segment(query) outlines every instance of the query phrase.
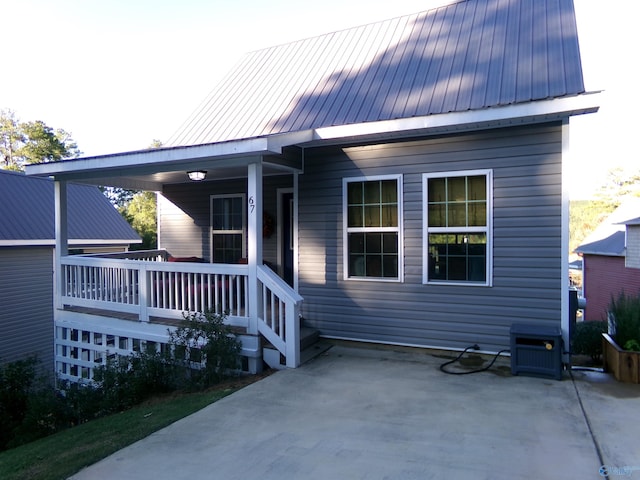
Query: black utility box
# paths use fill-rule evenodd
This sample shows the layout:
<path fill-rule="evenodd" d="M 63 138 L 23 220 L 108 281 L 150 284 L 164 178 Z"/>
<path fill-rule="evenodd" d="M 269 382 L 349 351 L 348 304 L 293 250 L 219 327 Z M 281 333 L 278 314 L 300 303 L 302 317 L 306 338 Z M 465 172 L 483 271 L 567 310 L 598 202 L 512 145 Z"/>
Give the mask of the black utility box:
<path fill-rule="evenodd" d="M 541 326 L 529 324 L 512 324 L 510 331 L 511 347 L 511 370 L 513 375 L 521 374 L 554 378 L 561 381 L 563 368 L 562 359 L 562 330 L 558 327 Z"/>

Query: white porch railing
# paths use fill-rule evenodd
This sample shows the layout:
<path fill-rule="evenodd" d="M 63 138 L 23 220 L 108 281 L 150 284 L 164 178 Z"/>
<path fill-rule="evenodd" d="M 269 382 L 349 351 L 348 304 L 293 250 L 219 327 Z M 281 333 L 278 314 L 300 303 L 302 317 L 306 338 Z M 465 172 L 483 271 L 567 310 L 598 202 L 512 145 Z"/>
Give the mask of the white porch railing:
<path fill-rule="evenodd" d="M 258 316 L 258 329 L 265 337 L 279 352 L 285 356 L 287 367 L 295 368 L 300 365 L 300 308 L 303 298 L 268 267 L 262 265 L 258 267 L 258 290 L 260 298 Z"/>
<path fill-rule="evenodd" d="M 165 251 L 159 251 L 61 257 L 61 285 L 57 288 L 58 305 L 65 306 L 90 308 L 126 314 L 142 322 L 149 322 L 150 317 L 182 319 L 184 311 L 210 311 L 227 315 L 227 322 L 234 326 L 249 328 L 250 323 L 249 300 L 249 270 L 247 265 L 169 262 Z M 258 266 L 258 299 L 254 304 L 258 306 L 256 314 L 259 332 L 287 358 L 287 366 L 298 367 L 300 362 L 299 340 L 300 336 L 299 314 L 302 298 L 268 267 Z"/>
<path fill-rule="evenodd" d="M 232 325 L 248 327 L 248 317 L 246 309 L 247 301 L 248 270 L 246 265 L 205 264 L 163 261 L 160 255 L 157 260 L 134 260 L 123 258 L 124 254 L 109 256 L 71 256 L 62 258 L 62 284 L 58 290 L 62 305 L 100 309 L 136 315 L 139 321 L 148 322 L 151 316 L 180 319 L 184 311 L 211 311 L 226 315 Z"/>

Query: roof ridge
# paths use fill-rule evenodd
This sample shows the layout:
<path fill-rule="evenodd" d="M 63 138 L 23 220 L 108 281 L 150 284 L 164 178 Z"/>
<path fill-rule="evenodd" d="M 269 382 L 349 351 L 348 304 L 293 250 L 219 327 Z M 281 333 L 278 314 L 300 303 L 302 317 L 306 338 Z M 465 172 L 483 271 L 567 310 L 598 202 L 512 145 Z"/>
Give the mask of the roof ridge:
<path fill-rule="evenodd" d="M 291 41 L 274 44 L 267 47 L 259 48 L 245 52 L 241 57 L 256 53 L 278 48 L 283 46 L 290 45 L 349 31 L 369 27 L 375 25 L 399 20 L 405 18 L 422 15 L 443 8 L 447 8 L 459 3 L 466 3 L 473 0 L 439 0 L 439 5 L 428 9 L 402 15 L 399 15 L 348 27 L 316 35 L 312 35 L 308 37 L 299 38 Z"/>
<path fill-rule="evenodd" d="M 246 53 L 171 136 L 167 142 L 170 146 L 205 144 L 328 127 L 472 111 L 585 94 L 573 5 L 572 1 L 546 0 L 522 3 L 518 0 L 446 0 L 435 7 L 426 10 L 276 45 Z M 557 68 L 558 62 L 562 62 L 565 68 Z"/>

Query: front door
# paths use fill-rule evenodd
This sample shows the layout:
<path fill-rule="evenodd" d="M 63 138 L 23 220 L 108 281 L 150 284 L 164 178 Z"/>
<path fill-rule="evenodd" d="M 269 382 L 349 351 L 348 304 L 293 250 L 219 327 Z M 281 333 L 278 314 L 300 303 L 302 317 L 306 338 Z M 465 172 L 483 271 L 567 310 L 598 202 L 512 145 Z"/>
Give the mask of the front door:
<path fill-rule="evenodd" d="M 281 207 L 280 216 L 281 220 L 279 223 L 281 227 L 280 234 L 280 254 L 282 269 L 281 276 L 289 285 L 293 287 L 294 279 L 294 239 L 293 204 L 293 192 L 287 191 L 281 192 L 280 203 Z"/>

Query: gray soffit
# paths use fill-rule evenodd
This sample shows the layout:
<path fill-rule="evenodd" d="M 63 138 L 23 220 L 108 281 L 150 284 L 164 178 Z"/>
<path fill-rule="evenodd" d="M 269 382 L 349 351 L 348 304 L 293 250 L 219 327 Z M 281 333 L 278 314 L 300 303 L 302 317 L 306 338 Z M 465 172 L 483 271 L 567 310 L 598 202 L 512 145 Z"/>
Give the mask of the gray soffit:
<path fill-rule="evenodd" d="M 50 245 L 55 237 L 54 224 L 54 182 L 48 179 L 29 177 L 19 173 L 0 170 L 0 244 L 9 244 Z M 68 184 L 68 235 L 73 244 L 123 244 L 140 243 L 141 239 L 137 234 L 96 187 L 76 184 Z"/>

